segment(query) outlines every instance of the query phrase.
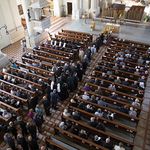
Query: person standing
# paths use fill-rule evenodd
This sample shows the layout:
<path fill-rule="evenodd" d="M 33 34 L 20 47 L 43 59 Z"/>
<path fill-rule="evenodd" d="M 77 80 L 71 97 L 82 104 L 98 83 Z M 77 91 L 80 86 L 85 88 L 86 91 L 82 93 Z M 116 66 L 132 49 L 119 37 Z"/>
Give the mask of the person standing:
<path fill-rule="evenodd" d="M 56 91 L 56 89 L 54 89 L 53 92 L 50 93 L 51 99 L 51 105 L 53 109 L 56 109 L 57 104 L 59 99 L 59 97 Z"/>
<path fill-rule="evenodd" d="M 13 150 L 16 150 L 15 141 L 13 136 L 9 133 L 5 133 L 4 135 L 4 139 L 5 143 L 7 143 L 9 147 Z"/>

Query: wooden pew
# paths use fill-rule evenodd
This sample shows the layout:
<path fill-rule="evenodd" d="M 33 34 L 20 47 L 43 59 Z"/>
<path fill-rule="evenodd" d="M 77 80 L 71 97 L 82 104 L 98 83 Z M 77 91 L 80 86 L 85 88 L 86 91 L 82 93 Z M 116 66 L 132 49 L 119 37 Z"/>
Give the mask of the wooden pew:
<path fill-rule="evenodd" d="M 112 126 L 112 125 L 116 127 L 117 128 L 118 128 L 127 132 L 134 131 L 132 132 L 136 132 L 136 128 L 132 127 L 117 121 L 118 120 L 113 119 L 115 120 L 109 120 L 103 117 L 100 117 L 94 114 L 81 109 L 76 107 L 74 107 L 70 105 L 69 107 L 73 108 L 73 109 L 78 111 L 78 112 L 82 114 L 82 113 L 86 115 L 84 116 L 88 116 L 98 118 L 98 121 L 102 122 L 100 121 L 104 122 L 102 123 L 109 125 L 107 126 Z M 73 97 L 79 101 L 77 102 L 81 102 L 85 104 L 89 104 L 93 106 L 93 107 L 97 109 L 100 108 L 101 110 L 105 111 L 105 107 L 104 109 L 103 106 L 99 106 L 99 105 L 86 100 L 79 98 L 75 97 Z"/>
<path fill-rule="evenodd" d="M 40 68 L 45 70 L 45 69 L 49 71 L 50 70 L 52 69 L 53 65 L 48 63 L 42 62 L 44 61 L 40 62 L 38 61 L 40 60 L 34 60 L 29 58 L 23 57 L 22 58 L 22 62 L 24 63 L 28 63 L 32 65 L 34 63 L 38 63 L 39 65 L 39 62 L 41 66 L 40 67 Z M 39 68 L 39 67 L 38 66 L 38 68 Z"/>
<path fill-rule="evenodd" d="M 109 84 L 113 84 L 117 87 L 119 87 L 115 89 L 119 90 L 124 91 L 130 94 L 136 94 L 139 90 L 139 89 L 131 87 L 132 86 L 127 86 L 122 84 L 111 82 L 113 81 L 106 80 L 102 78 L 98 77 L 99 78 L 92 76 L 93 79 L 96 79 L 104 81 L 104 85 L 105 83 L 111 85 Z"/>
<path fill-rule="evenodd" d="M 48 147 L 59 150 L 70 150 L 64 147 L 62 146 L 64 145 L 60 145 L 56 143 L 49 138 L 46 138 L 45 142 L 46 141 L 47 148 Z"/>
<path fill-rule="evenodd" d="M 10 83 L 4 80 L 1 80 L 0 78 L 0 83 L 2 83 L 8 87 L 10 88 L 11 87 L 15 87 L 13 88 L 19 89 L 23 91 L 24 91 L 30 95 L 32 96 L 30 97 L 34 97 L 36 94 L 36 93 L 30 90 L 26 89 L 23 87 Z"/>
<path fill-rule="evenodd" d="M 53 53 L 61 55 L 66 56 L 70 58 L 74 57 L 73 56 L 73 53 L 67 52 L 64 50 L 63 51 L 61 50 L 50 48 L 44 46 L 40 46 L 40 49 L 47 52 L 53 52 Z"/>
<path fill-rule="evenodd" d="M 52 77 L 54 74 L 53 73 L 43 69 L 37 67 L 26 65 L 28 64 L 24 64 L 18 61 L 15 63 L 20 67 L 22 67 L 33 71 L 36 72 L 41 75 L 45 77 Z"/>
<path fill-rule="evenodd" d="M 40 75 L 29 72 L 27 72 L 28 75 L 34 78 L 41 79 L 45 82 L 48 82 L 48 78 L 44 77 Z M 12 67 L 8 69 L 10 69 L 10 72 L 14 73 L 12 72 L 16 73 L 15 72 L 19 73 L 19 72 L 23 73 L 25 72 L 19 69 L 13 68 Z"/>
<path fill-rule="evenodd" d="M 20 103 L 26 104 L 28 100 L 26 99 L 24 99 L 15 95 L 10 94 L 10 93 L 0 89 L 0 92 L 2 95 L 10 97 L 16 100 L 22 102 Z"/>
<path fill-rule="evenodd" d="M 111 65 L 111 67 L 106 67 L 105 65 L 105 69 L 112 70 L 113 71 L 117 71 L 119 74 L 119 76 L 127 78 L 125 77 L 127 77 L 132 80 L 133 80 L 137 81 L 141 76 L 140 75 L 136 75 L 132 73 L 120 70 L 116 69 L 118 70 L 113 69 Z M 111 64 L 112 63 L 107 61 L 107 63 L 107 64 Z M 102 61 L 102 62 L 106 62 L 106 61 Z M 103 65 L 98 65 L 101 66 Z"/>
<path fill-rule="evenodd" d="M 44 61 L 54 64 L 52 63 L 57 63 L 58 61 L 58 59 L 57 61 L 55 57 L 55 59 L 49 58 L 42 56 L 33 54 L 29 55 L 34 59 L 41 60 L 39 61 Z M 60 63 L 63 64 L 64 64 L 64 61 L 62 59 L 61 61 L 59 60 Z M 23 56 L 21 57 L 26 57 L 24 56 Z M 26 58 L 28 58 L 27 56 Z M 30 57 L 29 56 L 29 58 L 30 58 Z"/>
<path fill-rule="evenodd" d="M 22 83 L 23 81 L 23 83 L 27 83 L 32 85 L 41 90 L 42 90 L 42 85 L 39 84 L 31 81 L 29 80 L 27 80 L 23 78 L 10 74 L 5 72 L 4 74 L 3 72 L 3 75 L 7 75 L 12 77 L 16 79 L 18 81 Z"/>
<path fill-rule="evenodd" d="M 70 61 L 70 58 L 69 57 L 62 56 L 57 54 L 49 53 L 49 52 L 46 52 L 41 50 L 35 50 L 35 49 L 32 50 L 33 51 L 33 54 L 37 54 L 38 56 L 43 56 L 46 57 L 46 60 L 48 60 L 48 62 L 50 61 L 48 59 L 50 58 L 52 58 L 57 60 L 66 61 L 69 62 Z M 47 59 L 47 58 L 49 58 Z"/>
<path fill-rule="evenodd" d="M 122 98 L 124 96 L 129 98 L 132 99 L 136 99 L 137 97 L 132 95 L 127 94 L 122 92 L 110 90 L 107 88 L 101 86 L 102 91 L 103 90 L 105 90 L 105 93 L 107 91 L 109 93 L 115 92 L 116 94 L 121 96 Z M 93 86 L 91 87 L 97 89 L 98 87 L 99 86 L 91 83 L 86 83 L 91 86 Z M 143 99 L 138 97 L 138 98 L 140 102 L 141 101 L 142 103 Z"/>
<path fill-rule="evenodd" d="M 102 72 L 103 73 L 102 71 L 94 70 L 94 71 L 96 75 L 97 78 L 97 74 L 99 76 L 101 76 Z M 134 83 L 134 80 L 128 79 L 128 81 L 130 84 Z M 119 77 L 118 76 L 113 74 L 111 76 L 115 78 Z M 124 81 L 125 79 L 126 78 L 122 77 L 119 76 L 121 80 Z M 106 71 L 105 73 L 107 73 Z M 107 74 L 107 76 L 108 76 L 108 75 Z"/>
<path fill-rule="evenodd" d="M 98 106 L 100 107 L 107 110 L 116 114 L 119 114 L 117 115 L 126 120 L 129 120 L 130 122 L 131 118 L 129 115 L 130 114 L 127 114 L 116 109 L 111 107 L 111 108 L 104 106 Z M 105 102 L 112 104 L 114 104 L 115 101 L 115 105 L 118 104 L 122 104 L 116 101 L 118 100 L 116 100 L 112 99 L 106 96 L 102 96 L 99 95 L 94 93 L 94 92 L 89 91 L 85 91 L 90 95 L 93 95 L 100 98 L 101 99 L 101 96 L 102 98 L 104 101 L 105 99 Z M 140 118 L 136 117 L 134 118 L 136 123 L 138 123 L 139 119 Z M 130 105 L 125 104 L 125 105 L 129 107 L 131 105 L 129 104 Z M 81 90 L 81 92 L 86 92 L 83 90 Z"/>
<path fill-rule="evenodd" d="M 12 112 L 16 112 L 14 113 L 19 114 L 19 108 L 16 108 L 10 105 L 8 105 L 8 104 L 1 101 L 0 102 L 0 108 L 6 108 L 4 109 L 8 110 Z"/>
<path fill-rule="evenodd" d="M 70 132 L 62 129 L 56 126 L 55 125 L 55 129 L 54 127 L 56 134 L 57 132 L 61 133 L 61 134 L 66 136 L 72 139 L 73 141 L 78 143 L 81 144 L 81 143 L 87 146 L 88 145 L 90 147 L 95 147 L 96 149 L 97 150 L 109 150 L 103 147 L 98 144 L 97 144 L 92 141 L 82 138 L 81 137 Z"/>
<path fill-rule="evenodd" d="M 134 145 L 133 141 L 128 140 L 122 137 L 119 137 L 114 134 L 107 131 L 103 132 L 105 131 L 95 129 L 94 127 L 90 126 L 86 123 L 83 121 L 79 121 L 75 120 L 70 117 L 66 117 L 64 116 L 62 117 L 66 120 L 68 120 L 72 122 L 76 123 L 82 128 L 88 130 L 88 131 L 97 135 L 97 134 L 102 136 L 103 138 L 103 136 L 106 137 L 110 137 L 113 141 L 117 141 L 118 143 L 121 142 L 128 145 L 133 146 Z"/>

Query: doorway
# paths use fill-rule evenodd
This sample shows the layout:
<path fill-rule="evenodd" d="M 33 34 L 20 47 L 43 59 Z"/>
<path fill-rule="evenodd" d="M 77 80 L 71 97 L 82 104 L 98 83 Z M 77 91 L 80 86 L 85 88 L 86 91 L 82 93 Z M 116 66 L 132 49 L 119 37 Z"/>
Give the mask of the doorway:
<path fill-rule="evenodd" d="M 67 9 L 68 15 L 72 15 L 72 3 L 71 2 L 67 2 Z"/>

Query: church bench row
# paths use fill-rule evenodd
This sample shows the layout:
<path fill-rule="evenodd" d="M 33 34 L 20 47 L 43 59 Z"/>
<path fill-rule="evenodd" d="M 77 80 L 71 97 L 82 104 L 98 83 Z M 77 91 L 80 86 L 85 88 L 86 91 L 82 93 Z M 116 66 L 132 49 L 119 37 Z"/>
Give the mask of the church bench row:
<path fill-rule="evenodd" d="M 133 95 L 131 94 L 137 94 L 139 90 L 139 89 L 132 87 L 130 86 L 132 85 L 128 86 L 122 84 L 116 83 L 112 81 L 110 81 L 107 79 L 105 79 L 101 77 L 96 77 L 92 76 L 92 79 L 95 79 L 99 81 L 103 81 L 105 85 L 106 84 L 108 86 L 111 84 L 115 85 L 117 88 L 117 90 L 121 91 L 120 90 L 123 92 L 123 91 L 128 93 L 129 94 Z"/>
<path fill-rule="evenodd" d="M 117 41 L 116 42 L 128 45 L 130 45 L 134 44 L 135 47 L 140 47 L 142 49 L 143 48 L 144 49 L 148 49 L 150 46 L 149 44 L 138 42 L 125 39 L 126 40 L 120 40 L 117 38 L 113 38 L 113 41 Z"/>
<path fill-rule="evenodd" d="M 26 104 L 28 100 L 17 96 L 15 95 L 13 95 L 10 93 L 0 89 L 0 93 L 5 96 L 7 96 L 11 98 L 21 102 L 21 103 Z"/>
<path fill-rule="evenodd" d="M 123 62 L 124 62 L 129 66 L 133 68 L 135 68 L 135 66 L 145 67 L 145 65 L 147 63 L 143 62 L 144 64 L 142 64 L 138 63 L 138 58 L 133 57 L 135 58 L 133 58 L 134 60 L 133 62 L 132 60 L 132 55 L 131 58 L 127 58 L 123 57 L 127 60 L 123 60 Z M 121 56 L 116 56 L 116 53 L 108 52 L 106 52 L 103 57 L 105 57 L 105 56 L 109 58 L 111 57 L 112 60 L 116 61 L 116 58 Z M 140 55 L 139 54 L 139 56 L 140 56 Z"/>
<path fill-rule="evenodd" d="M 46 70 L 36 67 L 26 64 L 22 63 L 18 61 L 15 63 L 20 67 L 24 67 L 22 68 L 29 69 L 31 71 L 35 73 L 37 73 L 43 76 L 44 77 L 52 77 L 53 75 L 54 74 Z"/>
<path fill-rule="evenodd" d="M 113 43 L 109 45 L 109 47 L 119 49 L 121 50 L 122 49 L 126 50 L 131 49 L 135 50 L 136 51 L 140 53 L 145 54 L 146 52 L 146 50 L 142 50 L 138 48 L 135 47 L 134 49 L 133 48 L 132 46 L 130 49 L 129 45 L 124 45 L 120 44 L 120 45 L 116 43 L 115 44 Z"/>
<path fill-rule="evenodd" d="M 86 39 L 84 40 L 77 38 L 70 37 L 62 35 L 55 35 L 55 38 L 58 39 L 65 39 L 65 40 L 78 42 L 85 45 L 88 44 Z"/>
<path fill-rule="evenodd" d="M 108 149 L 103 147 L 98 144 L 97 144 L 90 140 L 88 140 L 79 136 L 79 135 L 74 134 L 69 131 L 65 130 L 62 129 L 56 126 L 54 127 L 55 131 L 55 134 L 60 133 L 65 136 L 66 136 L 72 140 L 74 142 L 79 143 L 77 144 L 82 144 L 88 147 L 88 148 L 92 148 L 93 147 L 97 150 L 108 150 Z"/>
<path fill-rule="evenodd" d="M 62 29 L 62 32 L 69 33 L 71 33 L 83 36 L 87 36 L 92 38 L 92 35 L 88 33 L 82 32 L 77 31 L 67 30 Z"/>
<path fill-rule="evenodd" d="M 94 114 L 95 113 L 88 112 L 80 108 L 73 106 L 70 104 L 69 107 L 70 107 L 82 114 L 85 114 L 83 115 L 90 117 L 88 116 L 93 117 L 94 117 L 98 119 L 98 121 L 100 121 L 101 123 L 101 121 L 108 126 L 111 126 L 109 127 L 114 126 L 116 128 L 118 128 L 125 131 L 126 132 L 130 132 L 128 133 L 134 132 L 134 133 L 136 132 L 136 128 L 134 127 L 132 127 L 130 126 L 117 121 L 116 119 L 112 120 L 106 119 L 105 117 L 101 117 Z M 96 109 L 100 109 L 99 108 L 103 111 L 107 110 L 104 108 L 104 107 L 90 101 L 89 101 L 76 97 L 73 98 L 75 99 L 79 102 L 78 103 L 80 102 L 86 105 L 89 104 Z"/>
<path fill-rule="evenodd" d="M 1 80 L 0 78 L 0 84 L 1 82 L 4 86 L 5 89 L 6 87 L 9 88 L 10 91 L 10 88 L 16 88 L 18 90 L 24 91 L 25 93 L 29 93 L 27 94 L 31 96 L 29 97 L 34 97 L 36 94 L 37 93 L 30 90 L 26 89 L 25 88 L 11 83 L 4 80 Z"/>
<path fill-rule="evenodd" d="M 122 112 L 116 108 L 107 106 L 102 106 L 98 105 L 99 107 L 107 110 L 116 114 L 119 114 L 117 115 L 121 117 L 120 118 L 127 120 L 131 122 L 133 122 L 131 120 L 132 118 L 128 115 L 130 114 L 127 114 L 123 112 Z M 102 94 L 102 96 L 98 94 L 97 94 L 94 92 L 90 91 L 86 91 L 90 96 L 94 95 L 94 96 L 98 97 L 103 100 L 109 104 L 113 106 L 114 104 L 114 106 L 118 106 L 120 104 L 122 103 L 118 103 L 116 99 L 109 98 L 109 97 L 104 95 L 104 97 Z M 138 117 L 134 117 L 134 119 L 136 124 L 139 120 L 139 118 Z M 80 90 L 81 93 L 84 94 L 85 90 L 81 89 L 83 90 Z M 126 104 L 123 106 L 131 106 L 127 104 Z"/>
<path fill-rule="evenodd" d="M 62 65 L 63 64 L 65 63 L 62 59 L 60 62 L 58 58 L 58 61 L 54 56 L 54 58 L 49 58 L 35 54 L 30 54 L 29 56 L 25 54 L 24 53 L 23 57 L 34 59 L 36 59 L 42 61 L 48 62 L 53 64 L 58 62 L 59 61 Z"/>
<path fill-rule="evenodd" d="M 42 85 L 39 84 L 31 81 L 29 80 L 27 80 L 18 76 L 10 74 L 11 73 L 5 73 L 7 72 L 3 73 L 3 75 L 6 75 L 16 79 L 16 81 L 20 82 L 21 80 L 21 83 L 25 83 L 26 84 L 27 83 L 32 85 L 36 87 L 37 89 L 42 90 Z"/>
<path fill-rule="evenodd" d="M 106 53 L 111 53 L 109 54 L 114 55 L 119 52 L 124 52 L 125 54 L 125 49 L 117 49 L 113 47 L 108 47 Z M 138 52 L 139 53 L 135 53 L 133 54 L 135 58 L 130 60 L 132 61 L 130 62 L 135 62 L 136 60 L 136 63 L 138 59 L 142 56 L 143 58 L 147 58 L 147 54 Z M 129 51 L 131 54 L 132 52 L 131 51 L 133 50 Z"/>
<path fill-rule="evenodd" d="M 101 77 L 103 72 L 104 73 L 105 73 L 107 77 L 104 77 L 107 78 L 108 77 L 109 79 L 109 75 L 107 75 L 107 71 L 108 71 L 110 70 L 103 71 L 105 70 L 102 71 L 94 70 L 94 75 L 93 76 L 97 77 Z M 119 75 L 115 75 L 115 74 L 114 72 L 111 76 L 116 79 L 117 77 L 121 78 L 119 79 L 123 81 L 125 80 L 125 77 L 120 77 Z M 134 82 L 134 80 L 128 79 L 129 84 L 133 84 Z"/>
<path fill-rule="evenodd" d="M 70 61 L 70 57 L 66 57 L 58 54 L 51 53 L 40 50 L 37 50 L 33 49 L 32 52 L 33 50 L 33 54 L 37 55 L 36 54 L 39 56 L 43 56 L 47 58 L 52 58 L 58 60 L 65 61 L 69 62 Z"/>
<path fill-rule="evenodd" d="M 145 66 L 137 63 L 136 63 L 124 60 L 125 61 L 121 61 L 124 62 L 127 68 L 131 68 L 131 69 L 135 70 L 135 67 L 138 66 L 144 67 Z M 110 53 L 106 53 L 104 54 L 106 55 L 102 56 L 102 60 L 104 60 L 108 61 L 108 60 L 113 63 L 117 62 L 116 61 L 116 57 L 114 58 Z M 112 57 L 113 57 L 113 58 L 112 59 Z"/>
<path fill-rule="evenodd" d="M 102 60 L 101 65 L 99 62 L 99 68 L 100 66 L 103 71 L 105 69 L 109 70 L 114 71 L 116 75 L 116 71 L 117 72 L 119 76 L 127 78 L 125 77 L 127 77 L 132 80 L 137 81 L 141 76 L 140 75 L 136 75 L 132 73 L 124 71 L 118 69 L 114 69 L 111 67 L 115 65 L 114 64 L 110 62 L 106 61 L 103 61 Z M 107 62 L 108 63 L 107 66 L 103 66 L 103 63 L 105 62 L 106 63 Z"/>
<path fill-rule="evenodd" d="M 58 35 L 69 37 L 77 39 L 77 38 L 84 41 L 90 42 L 88 37 L 77 35 L 63 32 L 58 32 Z"/>
<path fill-rule="evenodd" d="M 27 63 L 31 65 L 32 66 L 37 67 L 41 69 L 48 70 L 48 71 L 52 69 L 53 65 L 49 63 L 45 63 L 44 61 L 40 61 L 36 59 L 32 59 L 24 57 L 22 57 L 22 61 L 23 63 Z M 38 66 L 35 66 L 36 65 Z"/>
<path fill-rule="evenodd" d="M 8 110 L 17 114 L 19 114 L 19 108 L 16 108 L 8 104 L 1 101 L 0 102 L 0 108 L 4 108 L 4 109 Z"/>
<path fill-rule="evenodd" d="M 70 150 L 64 147 L 63 146 L 63 145 L 58 144 L 49 138 L 46 138 L 45 140 L 47 147 L 58 150 Z"/>
<path fill-rule="evenodd" d="M 68 56 L 66 57 L 72 58 L 73 57 L 73 53 L 72 52 L 68 52 L 56 49 L 50 48 L 44 46 L 40 46 L 40 50 L 42 50 L 46 52 L 50 52 L 61 55 L 62 56 L 63 55 L 64 56 Z"/>
<path fill-rule="evenodd" d="M 48 82 L 48 78 L 44 77 L 40 75 L 29 72 L 29 70 L 24 70 L 23 72 L 23 70 L 11 67 L 10 67 L 8 72 L 12 74 L 18 73 L 17 74 L 19 73 L 24 74 L 25 73 L 31 77 L 33 79 L 34 78 L 38 80 L 38 79 L 42 79 L 44 82 Z"/>
<path fill-rule="evenodd" d="M 126 97 L 128 99 L 132 99 L 130 100 L 138 98 L 140 102 L 141 101 L 142 103 L 143 99 L 138 97 L 137 97 L 133 95 L 128 94 L 123 92 L 121 92 L 117 90 L 116 91 L 108 89 L 109 88 L 105 87 L 105 85 L 100 85 L 102 91 L 105 91 L 106 94 L 107 92 L 109 96 L 112 92 L 114 92 L 120 97 Z M 98 87 L 98 85 L 91 83 L 88 82 L 87 84 L 92 87 L 91 88 L 93 91 L 95 88 L 95 91 Z"/>
<path fill-rule="evenodd" d="M 78 124 L 79 128 L 83 129 L 89 132 L 89 136 L 90 134 L 91 133 L 97 135 L 101 137 L 106 137 L 104 138 L 109 137 L 113 140 L 111 141 L 119 142 L 123 142 L 121 143 L 126 144 L 131 146 L 135 145 L 133 143 L 133 141 L 128 140 L 122 137 L 119 137 L 114 134 L 111 133 L 106 131 L 98 130 L 95 128 L 89 125 L 84 121 L 78 121 L 70 117 L 67 117 L 63 116 L 63 120 L 64 119 L 71 122 L 75 124 Z M 86 140 L 89 141 L 89 139 Z M 102 148 L 105 149 L 105 147 Z"/>

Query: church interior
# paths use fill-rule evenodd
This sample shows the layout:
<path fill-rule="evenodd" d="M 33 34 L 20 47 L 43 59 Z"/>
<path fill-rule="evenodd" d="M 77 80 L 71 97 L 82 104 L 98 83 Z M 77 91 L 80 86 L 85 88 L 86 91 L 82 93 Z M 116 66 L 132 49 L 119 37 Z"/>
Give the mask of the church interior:
<path fill-rule="evenodd" d="M 150 47 L 150 0 L 4 0 L 0 0 L 0 150 L 150 150 Z"/>

